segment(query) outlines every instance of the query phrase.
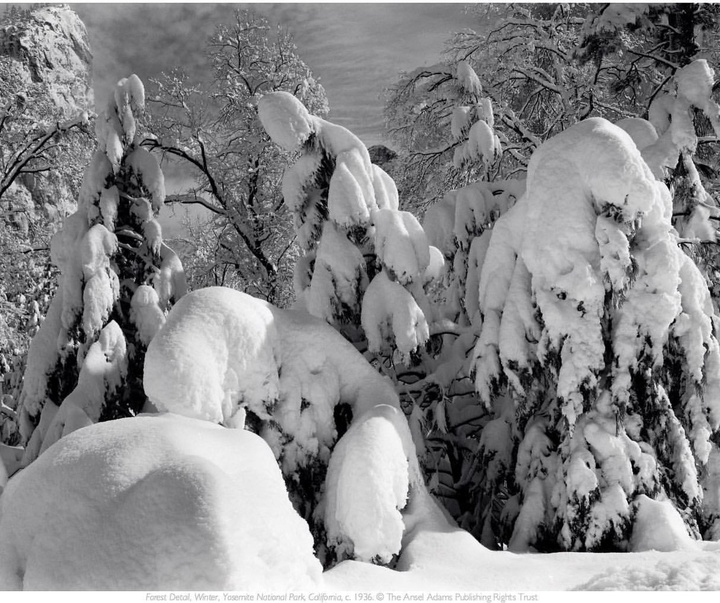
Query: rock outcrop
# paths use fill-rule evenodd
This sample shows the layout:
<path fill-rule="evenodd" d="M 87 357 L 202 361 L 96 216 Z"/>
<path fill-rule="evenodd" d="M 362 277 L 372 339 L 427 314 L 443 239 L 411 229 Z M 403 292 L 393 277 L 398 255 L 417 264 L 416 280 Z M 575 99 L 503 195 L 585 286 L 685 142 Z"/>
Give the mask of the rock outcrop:
<path fill-rule="evenodd" d="M 4 128 L 0 129 L 0 150 L 7 161 L 22 140 L 74 117 L 92 108 L 93 100 L 91 73 L 92 58 L 87 31 L 79 17 L 65 4 L 39 7 L 5 9 L 0 16 L 0 117 L 6 117 Z M 29 218 L 41 211 L 52 220 L 59 219 L 73 209 L 82 171 L 50 169 L 40 173 L 22 174 L 0 198 L 0 213 L 6 221 L 22 228 Z M 67 153 L 65 149 L 58 164 L 65 167 Z M 74 148 L 70 154 L 83 154 L 84 149 Z M 50 157 L 51 168 L 57 163 Z"/>
<path fill-rule="evenodd" d="M 385 165 L 397 158 L 397 153 L 391 149 L 383 145 L 375 145 L 368 148 L 369 155 L 372 162 L 385 170 Z"/>
<path fill-rule="evenodd" d="M 92 108 L 91 55 L 86 28 L 77 15 L 66 5 L 9 5 L 0 7 L 0 442 L 15 445 L 20 438 L 13 418 L 23 374 L 28 343 L 46 310 L 54 280 L 47 250 L 49 236 L 63 218 L 74 211 L 84 168 L 87 164 L 94 145 L 90 131 L 79 132 L 75 128 L 69 135 L 53 136 L 58 126 Z M 36 152 L 29 155 L 35 157 L 34 163 L 23 163 L 26 173 L 19 173 L 17 157 L 28 157 L 28 151 L 36 148 L 38 141 L 43 142 L 41 158 Z"/>

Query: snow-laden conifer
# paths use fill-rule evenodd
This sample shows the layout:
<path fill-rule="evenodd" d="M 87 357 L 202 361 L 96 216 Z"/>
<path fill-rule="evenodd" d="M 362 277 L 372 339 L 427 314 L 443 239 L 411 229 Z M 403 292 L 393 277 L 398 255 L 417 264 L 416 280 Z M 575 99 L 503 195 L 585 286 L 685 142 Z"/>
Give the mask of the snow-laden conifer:
<path fill-rule="evenodd" d="M 677 70 L 673 77 L 673 87 L 671 91 L 658 95 L 649 107 L 648 118 L 658 135 L 657 141 L 642 147 L 642 154 L 656 177 L 669 179 L 674 185 L 674 205 L 675 225 L 680 235 L 691 240 L 716 241 L 716 231 L 710 219 L 718 217 L 718 209 L 713 199 L 703 185 L 693 158 L 696 154 L 698 141 L 693 115 L 694 110 L 701 111 L 710 123 L 716 136 L 720 135 L 720 108 L 711 95 L 716 74 L 705 59 L 698 59 Z"/>
<path fill-rule="evenodd" d="M 347 129 L 310 114 L 297 99 L 284 92 L 272 92 L 259 100 L 259 116 L 266 130 L 276 143 L 286 148 L 301 151 L 298 161 L 286 170 L 283 180 L 283 196 L 294 212 L 296 231 L 307 260 L 297 264 L 302 275 L 296 275 L 297 297 L 311 313 L 335 325 L 354 341 L 364 339 L 356 328 L 361 324 L 373 352 L 385 351 L 387 342 L 407 357 L 428 341 L 427 320 L 421 309 L 424 303 L 423 277 L 430 262 L 430 250 L 423 228 L 412 214 L 399 211 L 397 188 L 392 180 L 381 168 L 372 164 L 365 145 Z M 386 280 L 403 290 L 402 295 L 385 295 L 392 289 L 380 284 Z M 403 313 L 412 317 L 410 324 L 399 324 L 393 317 Z M 374 291 L 373 295 L 365 296 L 366 291 Z"/>
<path fill-rule="evenodd" d="M 720 423 L 718 364 L 720 349 L 713 325 L 714 315 L 706 285 L 697 267 L 681 249 L 671 223 L 672 205 L 668 189 L 654 178 L 628 133 L 597 117 L 580 123 L 542 146 L 530 160 L 526 195 L 496 224 L 481 272 L 479 305 L 484 325 L 474 353 L 477 392 L 491 406 L 500 391 L 507 391 L 514 401 L 513 433 L 515 465 L 502 479 L 519 490 L 507 504 L 512 533 L 510 546 L 593 550 L 605 547 L 626 548 L 638 496 L 669 497 L 696 533 L 717 517 L 717 509 L 701 508 L 703 478 Z"/>
<path fill-rule="evenodd" d="M 178 257 L 163 242 L 157 216 L 165 197 L 164 177 L 155 157 L 140 147 L 137 121 L 144 109 L 144 88 L 139 78 L 133 75 L 118 82 L 105 111 L 96 121 L 97 148 L 86 170 L 78 201 L 77 211 L 66 219 L 62 229 L 52 239 L 51 258 L 60 271 L 58 289 L 47 316 L 31 346 L 21 399 L 21 431 L 27 446 L 23 463 L 27 464 L 54 441 L 84 423 L 133 415 L 141 410 L 145 400 L 142 390 L 142 363 L 146 346 L 162 323 L 169 306 L 185 293 L 184 275 Z"/>

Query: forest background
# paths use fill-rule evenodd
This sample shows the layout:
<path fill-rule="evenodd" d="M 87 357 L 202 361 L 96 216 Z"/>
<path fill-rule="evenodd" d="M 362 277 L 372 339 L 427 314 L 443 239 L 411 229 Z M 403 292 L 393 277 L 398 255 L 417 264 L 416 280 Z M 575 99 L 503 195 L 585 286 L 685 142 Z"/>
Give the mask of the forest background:
<path fill-rule="evenodd" d="M 703 513 L 699 484 L 712 478 L 717 449 L 715 304 L 718 280 L 715 241 L 718 114 L 711 65 L 717 65 L 717 7 L 713 5 L 480 5 L 469 10 L 482 27 L 453 34 L 441 62 L 408 70 L 385 90 L 385 119 L 397 152 L 379 151 L 374 156 L 395 179 L 403 208 L 380 206 L 374 251 L 351 284 L 351 293 L 305 282 L 326 267 L 334 287 L 338 281 L 329 250 L 335 226 L 321 226 L 329 207 L 315 207 L 345 165 L 331 124 L 311 119 L 294 105 L 286 111 L 308 129 L 308 137 L 291 145 L 273 118 L 261 124 L 284 149 L 272 145 L 257 120 L 257 105 L 285 86 L 315 116 L 329 115 L 326 92 L 283 32 L 245 11 L 212 34 L 208 47 L 213 80 L 202 83 L 177 70 L 149 79 L 145 114 L 137 78 L 124 81 L 105 101 L 123 121 L 117 144 L 97 125 L 99 148 L 117 169 L 140 159 L 134 133 L 148 129 L 140 147 L 194 167 L 190 188 L 167 196 L 164 202 L 204 206 L 214 217 L 204 225 L 188 224 L 190 236 L 176 240 L 191 290 L 215 284 L 236 287 L 284 307 L 307 294 L 311 311 L 330 322 L 396 382 L 411 420 L 425 428 L 422 456 L 431 486 L 461 523 L 487 546 L 503 547 L 514 539 L 537 548 L 623 548 L 631 515 L 613 504 L 618 490 L 602 446 L 592 439 L 599 428 L 621 440 L 633 476 L 621 496 L 633 500 L 663 491 L 682 512 L 691 532 L 713 538 L 719 530 L 715 508 Z M 689 260 L 672 255 L 675 269 L 702 271 L 662 285 L 683 298 L 682 309 L 703 328 L 698 340 L 686 337 L 672 316 L 665 331 L 647 323 L 628 300 L 636 285 L 659 277 L 647 258 L 649 239 L 669 236 L 653 222 L 643 231 L 642 218 L 655 201 L 631 197 L 638 207 L 597 197 L 598 223 L 607 230 L 606 298 L 584 297 L 588 291 L 556 290 L 557 283 L 528 285 L 527 265 L 506 262 L 500 247 L 489 246 L 489 236 L 511 226 L 511 208 L 521 196 L 522 177 L 532 153 L 546 141 L 599 115 L 617 121 L 640 114 L 653 121 L 655 154 L 643 156 L 656 179 L 665 181 L 673 195 L 672 225 Z M 4 357 L 4 438 L 12 444 L 34 432 L 44 402 L 23 400 L 24 345 L 40 324 L 53 293 L 54 275 L 43 258 L 44 245 L 62 213 L 7 209 L 16 230 L 3 230 L 9 261 L 3 303 L 13 310 Z M 28 138 L 41 146 L 24 174 L 52 174 L 58 146 L 76 150 L 68 191 L 75 191 L 90 220 L 114 226 L 113 203 L 91 192 L 98 164 L 94 158 L 85 174 L 88 185 L 78 186 L 93 141 L 91 108 L 61 121 L 46 107 L 56 124 L 44 129 L 22 119 L 45 98 L 40 84 L 33 98 L 16 94 L 4 98 L 3 124 L 21 147 Z M 393 227 L 415 232 L 423 215 L 428 237 L 448 266 L 443 291 L 419 291 L 417 285 L 431 261 L 417 249 L 416 265 L 405 274 L 409 256 L 383 251 Z M 380 274 L 385 292 L 393 290 L 414 315 L 415 330 L 407 337 L 359 318 L 366 281 Z M 131 360 L 133 407 L 123 397 L 105 400 L 100 421 L 138 412 L 142 398 L 139 368 L 148 336 L 129 310 L 143 284 L 134 284 L 118 313 L 137 325 Z M 479 278 L 485 253 L 513 278 L 513 310 L 496 307 L 494 284 Z M 168 260 L 155 218 L 134 211 L 139 231 L 120 233 L 146 245 L 158 262 Z M 81 350 L 96 338 L 114 302 L 103 311 L 65 327 L 73 349 Z M 73 392 L 82 357 L 61 360 L 48 387 L 60 404 Z M 524 321 L 524 350 L 504 350 L 490 327 L 503 315 Z M 311 179 L 277 193 L 281 174 L 297 150 L 306 164 L 318 161 Z M 147 189 L 155 213 L 166 195 L 120 170 L 121 194 L 135 203 Z M 330 218 L 349 231 L 342 244 L 367 244 L 367 225 L 330 209 Z M 548 512 L 550 475 L 568 490 L 566 499 L 546 521 L 532 513 Z M 425 295 L 439 295 L 450 314 L 423 327 Z M 590 331 L 599 337 L 584 366 L 566 353 Z M 576 419 L 589 425 L 583 450 L 570 449 Z M 672 428 L 670 450 L 659 439 L 667 421 L 686 421 L 691 444 L 681 428 Z M 439 230 L 440 212 L 452 205 L 454 225 L 449 242 Z M 94 266 L 83 282 L 112 282 L 109 265 Z M 637 327 L 628 348 L 611 320 Z M 584 472 L 591 462 L 600 481 L 589 487 Z M 161 313 L 179 297 L 177 290 L 162 299 Z M 571 311 L 572 320 L 561 325 L 553 311 Z M 15 11 L 7 17 L 16 26 L 29 14 Z M 614 356 L 604 365 L 597 358 L 600 347 Z M 18 172 L 5 172 L 8 192 Z M 285 204 L 295 212 L 294 235 Z M 382 216 L 394 225 L 381 233 Z M 10 44 L 10 60 L 23 54 Z M 9 60 L 6 81 L 16 77 Z M 568 234 L 567 245 L 585 245 Z M 541 233 L 530 237 L 542 249 Z M 596 311 L 606 322 L 587 319 Z M 120 268 L 139 270 L 130 260 Z"/>

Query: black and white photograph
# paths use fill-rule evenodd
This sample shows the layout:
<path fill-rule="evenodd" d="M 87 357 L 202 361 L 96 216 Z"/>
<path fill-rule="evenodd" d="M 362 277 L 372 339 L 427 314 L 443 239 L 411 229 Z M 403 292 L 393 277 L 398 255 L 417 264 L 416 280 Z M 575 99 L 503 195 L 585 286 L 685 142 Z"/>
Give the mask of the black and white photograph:
<path fill-rule="evenodd" d="M 330 3 L 21 3 L 0 3 L 0 601 L 29 601 L 16 591 L 72 592 L 75 601 L 205 601 L 573 603 L 600 591 L 689 591 L 720 591 L 720 3 L 356 2 Z"/>

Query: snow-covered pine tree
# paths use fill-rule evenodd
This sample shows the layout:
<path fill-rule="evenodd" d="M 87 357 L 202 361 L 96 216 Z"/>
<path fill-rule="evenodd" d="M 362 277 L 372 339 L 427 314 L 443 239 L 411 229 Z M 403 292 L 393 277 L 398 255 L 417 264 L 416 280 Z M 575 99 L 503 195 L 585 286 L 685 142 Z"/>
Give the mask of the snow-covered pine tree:
<path fill-rule="evenodd" d="M 487 419 L 487 413 L 478 402 L 471 381 L 468 354 L 483 325 L 478 310 L 478 279 L 494 222 L 512 206 L 525 190 L 525 180 L 493 180 L 502 152 L 499 138 L 494 129 L 495 124 L 491 98 L 483 97 L 479 78 L 468 62 L 461 60 L 456 64 L 454 76 L 446 85 L 458 104 L 447 124 L 454 149 L 455 169 L 473 174 L 482 179 L 447 194 L 427 209 L 422 223 L 430 244 L 443 254 L 445 268 L 441 277 L 433 282 L 430 293 L 436 323 L 435 336 L 423 362 L 413 368 L 410 379 L 402 381 L 399 390 L 411 404 L 411 422 L 422 457 L 424 468 L 434 491 L 463 526 L 475 533 L 478 481 L 468 477 L 476 475 L 475 451 L 480 431 Z"/>
<path fill-rule="evenodd" d="M 295 287 L 298 300 L 311 313 L 334 325 L 351 341 L 358 343 L 367 340 L 370 351 L 391 356 L 396 349 L 406 359 L 424 345 L 429 336 L 427 303 L 423 285 L 437 266 L 431 266 L 431 249 L 421 225 L 412 214 L 399 210 L 397 190 L 394 182 L 382 169 L 371 163 L 366 146 L 347 129 L 310 114 L 296 98 L 284 91 L 265 94 L 259 101 L 260 119 L 274 142 L 291 151 L 301 150 L 301 157 L 283 176 L 283 195 L 294 214 L 297 237 L 305 255 L 298 263 L 295 274 Z M 440 260 L 439 254 L 433 253 L 435 260 Z"/>
<path fill-rule="evenodd" d="M 717 271 L 717 262 L 720 257 L 717 250 L 717 221 L 720 217 L 720 206 L 708 191 L 698 169 L 698 143 L 697 122 L 704 119 L 717 139 L 720 134 L 720 108 L 712 96 L 716 74 L 705 59 L 698 59 L 677 70 L 671 81 L 672 87 L 669 92 L 658 95 L 650 105 L 648 119 L 657 134 L 657 139 L 642 149 L 643 156 L 657 178 L 664 180 L 670 188 L 673 198 L 673 224 L 684 241 L 686 251 L 701 268 L 711 284 L 714 301 L 717 307 L 720 291 L 720 276 Z"/>
<path fill-rule="evenodd" d="M 525 191 L 525 180 L 499 180 L 491 182 L 481 180 L 457 190 L 449 191 L 441 201 L 432 205 L 424 216 L 423 225 L 431 244 L 442 251 L 447 269 L 435 285 L 431 298 L 442 329 L 436 329 L 431 360 L 416 368 L 418 379 L 399 390 L 413 397 L 413 414 L 411 423 L 416 433 L 423 432 L 424 436 L 416 439 L 423 444 L 424 453 L 421 457 L 433 491 L 439 497 L 464 528 L 480 538 L 488 505 L 477 501 L 484 488 L 493 484 L 493 480 L 483 477 L 484 463 L 477 463 L 478 441 L 482 428 L 489 418 L 472 385 L 470 357 L 474 342 L 486 326 L 478 309 L 479 277 L 496 221 L 512 207 Z M 482 539 L 488 545 L 494 544 L 492 539 Z M 478 509 L 482 509 L 480 518 L 476 517 Z"/>
<path fill-rule="evenodd" d="M 405 74 L 388 89 L 385 112 L 389 133 L 397 144 L 404 161 L 401 189 L 424 204 L 440 201 L 448 189 L 459 188 L 480 179 L 495 180 L 500 172 L 507 178 L 524 169 L 531 153 L 544 140 L 588 114 L 590 109 L 584 99 L 592 85 L 592 74 L 589 69 L 581 69 L 573 61 L 573 51 L 577 43 L 577 33 L 589 9 L 581 4 L 563 4 L 483 3 L 469 9 L 469 27 L 455 34 L 446 42 L 445 61 L 437 65 L 420 67 Z M 472 107 L 481 99 L 492 102 L 492 128 L 503 144 L 503 157 L 492 166 L 492 177 L 487 178 L 482 162 L 475 162 L 458 169 L 452 158 L 460 158 L 457 141 L 447 136 L 449 125 L 462 117 L 461 106 Z M 461 84 L 464 66 L 470 67 L 477 75 L 483 91 L 473 99 Z"/>
<path fill-rule="evenodd" d="M 97 148 L 86 170 L 76 212 L 67 218 L 62 228 L 52 239 L 51 256 L 60 273 L 58 287 L 45 320 L 31 344 L 21 397 L 20 428 L 26 446 L 23 464 L 27 465 L 52 443 L 67 433 L 89 423 L 133 415 L 142 409 L 145 399 L 141 382 L 145 348 L 164 321 L 165 314 L 174 301 L 185 293 L 185 279 L 179 259 L 163 242 L 160 226 L 156 219 L 165 195 L 163 174 L 156 159 L 139 145 L 137 120 L 144 108 L 144 86 L 136 74 L 118 82 L 104 114 L 96 120 Z"/>
<path fill-rule="evenodd" d="M 465 291 L 477 289 L 477 269 L 468 270 L 469 260 L 480 258 L 479 246 L 470 244 L 522 194 L 523 182 L 504 182 L 495 187 L 484 182 L 450 194 L 441 208 L 450 214 L 450 242 L 445 240 L 443 216 L 427 220 L 427 235 L 411 214 L 399 211 L 395 185 L 377 166 L 371 166 L 364 145 L 346 129 L 309 115 L 302 105 L 285 93 L 265 95 L 259 103 L 260 118 L 274 141 L 290 150 L 303 149 L 300 159 L 285 173 L 283 191 L 286 202 L 294 210 L 300 245 L 308 252 L 296 271 L 296 290 L 306 309 L 337 327 L 347 338 L 363 347 L 366 337 L 369 351 L 379 355 L 382 370 L 391 376 L 405 394 L 417 446 L 425 451 L 424 431 L 437 426 L 447 434 L 446 395 L 465 396 L 471 392 L 466 354 L 472 347 L 473 330 L 466 312 Z M 451 80 L 461 103 L 449 125 L 453 137 L 458 167 L 480 162 L 485 175 L 499 157 L 500 143 L 492 128 L 493 117 L 491 100 L 482 97 L 478 77 L 468 64 L 461 62 Z M 427 286 L 437 282 L 448 259 L 455 264 L 447 291 L 433 305 L 425 294 Z M 459 424 L 478 408 L 476 404 L 453 406 Z M 442 471 L 442 461 L 430 453 L 432 471 Z M 439 330 L 431 350 L 423 346 L 434 330 Z M 468 274 L 475 284 L 465 288 Z M 439 457 L 448 458 L 444 448 Z"/>
<path fill-rule="evenodd" d="M 467 61 L 461 60 L 456 65 L 455 79 L 461 91 L 460 101 L 469 100 L 469 104 L 460 104 L 454 108 L 451 121 L 451 133 L 454 140 L 457 144 L 454 151 L 453 162 L 455 167 L 459 169 L 469 164 L 482 160 L 482 165 L 486 173 L 492 164 L 499 158 L 502 152 L 500 140 L 493 129 L 494 123 L 494 116 L 491 98 L 482 96 L 482 86 L 478 75 Z"/>
<path fill-rule="evenodd" d="M 443 304 L 448 311 L 445 316 L 466 325 L 473 318 L 467 310 L 468 302 L 465 298 L 466 290 L 472 292 L 477 287 L 465 286 L 468 277 L 473 278 L 475 271 L 469 268 L 478 258 L 483 243 L 476 241 L 501 214 L 505 212 L 524 189 L 523 182 L 506 182 L 488 183 L 493 179 L 491 171 L 502 155 L 501 141 L 494 130 L 493 104 L 490 98 L 481 96 L 482 88 L 479 77 L 467 61 L 458 61 L 452 85 L 456 91 L 458 104 L 453 110 L 449 126 L 454 148 L 453 164 L 456 169 L 472 172 L 478 180 L 472 184 L 448 192 L 440 202 L 434 204 L 428 209 L 423 224 L 432 245 L 441 250 L 449 267 L 447 273 L 449 280 L 447 295 L 452 302 Z M 471 298 L 469 306 L 475 308 Z"/>
<path fill-rule="evenodd" d="M 371 164 L 367 149 L 358 138 L 346 129 L 311 115 L 296 98 L 286 92 L 273 92 L 263 96 L 258 103 L 260 119 L 273 141 L 289 151 L 301 151 L 297 162 L 285 172 L 283 179 L 283 197 L 293 212 L 299 243 L 305 254 L 296 267 L 295 284 L 298 306 L 335 327 L 350 341 L 376 359 L 381 371 L 396 381 L 407 365 L 419 362 L 434 325 L 434 315 L 424 288 L 438 277 L 444 264 L 441 252 L 429 245 L 423 228 L 412 214 L 399 210 L 397 189 L 392 179 L 377 166 Z M 314 462 L 285 473 L 290 491 L 303 494 L 309 501 L 328 467 L 316 454 Z M 337 518 L 316 525 L 316 540 L 322 544 L 326 539 L 323 531 L 327 526 L 331 554 L 348 555 L 347 540 L 337 538 L 338 524 L 347 520 Z M 355 409 L 339 403 L 334 413 L 333 424 L 339 435 L 357 418 Z M 283 436 L 284 447 L 289 450 L 304 444 L 286 429 Z M 328 478 L 334 485 L 345 462 L 338 462 Z M 355 555 L 366 555 L 357 541 Z M 304 406 L 318 403 L 308 396 Z M 364 430 L 357 429 L 356 437 L 365 438 Z M 391 558 L 384 552 L 380 557 L 387 562 Z M 422 437 L 416 433 L 416 443 L 422 443 Z"/>
<path fill-rule="evenodd" d="M 496 414 L 481 434 L 488 460 L 503 458 L 509 466 L 493 475 L 511 494 L 503 509 L 511 548 L 582 550 L 627 549 L 640 495 L 670 499 L 694 533 L 716 538 L 718 510 L 708 503 L 718 498 L 710 495 L 703 507 L 703 482 L 717 456 L 717 440 L 720 423 L 720 350 L 714 324 L 716 318 L 706 284 L 696 265 L 681 251 L 672 223 L 672 201 L 666 186 L 656 180 L 628 134 L 600 118 L 585 120 L 542 145 L 529 163 L 526 195 L 495 225 L 481 272 L 479 288 L 483 328 L 473 354 L 477 392 Z M 503 445 L 510 425 L 512 448 Z"/>
<path fill-rule="evenodd" d="M 600 93 L 607 88 L 623 102 L 632 101 L 632 105 L 647 105 L 641 113 L 652 125 L 633 119 L 617 124 L 641 134 L 643 156 L 657 178 L 663 179 L 671 190 L 674 204 L 673 223 L 684 240 L 684 249 L 702 269 L 710 281 L 715 303 L 720 295 L 720 274 L 716 268 L 719 258 L 713 221 L 718 219 L 718 205 L 708 191 L 716 188 L 719 119 L 717 104 L 713 98 L 715 75 L 709 64 L 718 61 L 719 9 L 713 3 L 687 4 L 614 4 L 596 5 L 583 26 L 579 54 L 580 60 L 594 63 Z"/>
<path fill-rule="evenodd" d="M 683 69 L 700 51 L 705 58 L 713 56 L 717 31 L 716 9 L 710 5 L 548 5 L 492 7 L 479 10 L 503 14 L 490 20 L 490 27 L 456 34 L 448 44 L 450 58 L 473 64 L 481 75 L 485 95 L 492 98 L 504 146 L 502 173 L 527 165 L 530 152 L 550 136 L 595 112 L 613 119 L 635 114 L 645 98 L 648 103 L 666 88 L 675 87 L 653 111 L 680 100 L 677 126 L 686 131 L 691 116 L 697 127 L 702 106 L 709 105 L 712 78 L 696 64 L 693 77 Z M 505 503 L 514 450 L 507 435 L 514 418 L 513 400 L 502 389 L 492 392 L 493 414 L 487 417 L 463 390 L 464 372 L 449 371 L 446 361 L 414 386 L 413 396 L 434 408 L 432 385 L 451 383 L 436 418 L 438 427 L 425 438 L 426 447 L 440 460 L 436 489 L 460 523 L 490 546 L 507 543 L 509 536 L 503 514 L 512 515 Z M 442 199 L 436 190 L 425 186 L 426 180 L 446 183 L 448 173 L 431 150 L 452 148 L 439 131 L 452 114 L 456 96 L 446 93 L 453 79 L 453 70 L 444 65 L 420 68 L 404 76 L 390 91 L 386 112 L 395 139 L 408 150 L 410 160 L 407 165 L 428 200 Z M 715 147 L 711 119 L 704 117 L 705 129 L 690 130 L 680 138 L 692 152 L 685 154 L 686 168 L 676 150 L 672 160 L 656 176 L 667 180 L 676 205 L 673 222 L 684 235 L 681 245 L 712 282 L 718 282 L 713 222 L 717 219 L 706 176 L 712 175 L 714 160 L 707 150 Z M 474 223 L 455 210 L 457 191 L 429 207 L 423 224 L 432 243 L 454 258 L 454 233 Z M 468 319 L 476 312 L 477 284 L 491 231 L 468 234 L 469 261 L 467 282 L 459 285 L 447 308 L 470 307 Z M 632 118 L 618 122 L 642 150 L 658 141 L 658 133 L 665 133 L 665 144 L 673 136 L 667 119 L 657 133 L 651 120 Z M 676 70 L 681 79 L 697 80 L 689 92 L 702 98 L 699 104 L 691 107 L 671 76 Z M 477 329 L 499 330 L 501 312 L 476 316 Z M 497 225 L 511 241 L 515 227 L 505 223 Z M 585 42 L 597 32 L 596 44 L 577 50 L 578 40 Z M 463 265 L 452 261 L 451 278 L 460 281 L 454 271 Z M 483 64 L 501 65 L 490 71 L 480 71 Z M 490 421 L 494 425 L 477 436 L 479 428 Z M 501 281 L 507 277 L 502 270 L 496 275 Z M 457 509 L 457 501 L 464 501 L 464 508 Z M 590 67 L 586 59 L 590 57 L 596 62 Z M 477 493 L 484 501 L 472 500 Z M 473 171 L 464 167 L 465 177 Z"/>

